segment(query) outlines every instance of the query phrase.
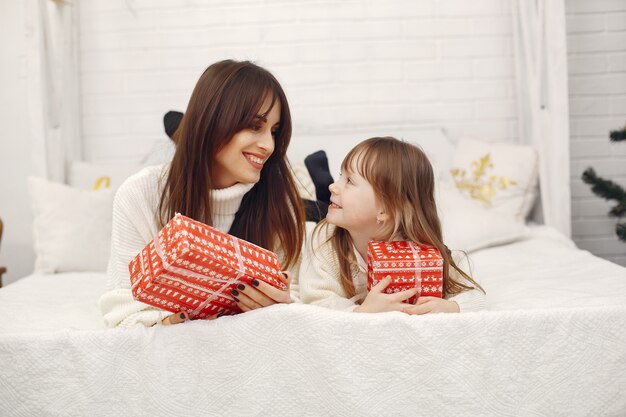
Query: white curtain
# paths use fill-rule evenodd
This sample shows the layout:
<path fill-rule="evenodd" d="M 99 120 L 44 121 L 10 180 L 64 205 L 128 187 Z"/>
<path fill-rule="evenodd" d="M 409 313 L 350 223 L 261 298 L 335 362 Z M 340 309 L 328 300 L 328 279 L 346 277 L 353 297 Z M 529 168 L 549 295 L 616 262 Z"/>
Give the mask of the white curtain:
<path fill-rule="evenodd" d="M 567 55 L 564 0 L 514 0 L 512 13 L 518 100 L 519 105 L 518 116 L 521 142 L 532 145 L 538 150 L 540 158 L 540 215 L 546 225 L 553 226 L 567 236 L 571 236 L 570 164 L 569 151 L 569 122 L 567 74 Z"/>
<path fill-rule="evenodd" d="M 82 147 L 80 137 L 80 124 L 78 52 L 77 1 L 26 0 L 25 7 L 27 42 L 28 101 L 35 174 L 56 181 L 65 182 L 67 161 L 74 159 L 82 159 Z"/>

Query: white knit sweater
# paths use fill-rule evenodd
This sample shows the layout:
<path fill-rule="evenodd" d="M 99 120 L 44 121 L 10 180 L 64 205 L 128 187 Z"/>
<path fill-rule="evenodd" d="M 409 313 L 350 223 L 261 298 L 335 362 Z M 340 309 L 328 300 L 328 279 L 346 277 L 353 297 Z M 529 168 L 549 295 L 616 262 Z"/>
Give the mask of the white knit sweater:
<path fill-rule="evenodd" d="M 140 323 L 149 327 L 173 313 L 155 308 L 134 299 L 131 292 L 128 264 L 150 241 L 156 237 L 160 229 L 157 223 L 157 213 L 168 165 L 160 165 L 146 168 L 131 177 L 118 189 L 113 203 L 111 250 L 107 273 L 109 280 L 106 293 L 100 298 L 99 304 L 104 317 L 105 324 L 110 327 L 119 326 L 128 326 Z M 253 186 L 253 184 L 237 184 L 225 189 L 213 190 L 211 194 L 213 226 L 225 233 L 230 229 L 243 197 Z M 297 274 L 292 271 L 292 298 L 298 298 Z M 276 251 L 281 262 L 282 251 Z M 299 264 L 294 266 L 296 273 Z"/>
<path fill-rule="evenodd" d="M 335 227 L 328 225 L 312 236 L 307 236 L 307 245 L 304 251 L 299 275 L 300 295 L 302 303 L 313 304 L 339 310 L 352 311 L 364 300 L 367 294 L 367 263 L 353 246 L 354 253 L 358 264 L 358 271 L 352 276 L 357 296 L 348 298 L 341 284 L 339 262 L 330 242 L 326 242 Z M 474 289 L 446 298 L 457 303 L 461 312 L 477 311 L 485 309 L 485 297 L 482 291 Z M 469 261 L 462 252 L 453 251 L 453 257 L 458 266 L 464 271 L 468 271 Z M 451 268 L 451 273 L 457 281 L 468 285 L 472 285 L 455 270 Z"/>

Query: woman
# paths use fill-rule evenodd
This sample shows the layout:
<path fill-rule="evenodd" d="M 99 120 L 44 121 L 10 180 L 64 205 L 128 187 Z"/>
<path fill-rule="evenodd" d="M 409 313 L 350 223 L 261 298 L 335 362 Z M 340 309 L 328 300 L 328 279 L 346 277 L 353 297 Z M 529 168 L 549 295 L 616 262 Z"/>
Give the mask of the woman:
<path fill-rule="evenodd" d="M 128 263 L 159 231 L 175 213 L 180 213 L 268 249 L 276 252 L 283 267 L 290 271 L 297 271 L 304 237 L 304 210 L 286 159 L 286 152 L 291 136 L 291 119 L 286 97 L 278 81 L 266 70 L 249 62 L 226 60 L 214 64 L 205 70 L 195 87 L 184 116 L 174 136 L 176 150 L 172 161 L 168 165 L 147 168 L 128 179 L 117 192 L 114 203 L 111 253 L 108 270 L 109 280 L 108 291 L 100 298 L 100 306 L 107 326 L 127 326 L 139 323 L 146 325 L 179 323 L 187 319 L 186 312 L 174 314 L 154 308 L 133 299 L 130 287 Z M 260 281 L 257 287 L 239 285 L 233 294 L 241 309 L 245 311 L 278 303 L 290 303 L 297 280 L 296 274 L 292 274 L 294 282 L 285 274 L 288 291 L 281 291 Z"/>

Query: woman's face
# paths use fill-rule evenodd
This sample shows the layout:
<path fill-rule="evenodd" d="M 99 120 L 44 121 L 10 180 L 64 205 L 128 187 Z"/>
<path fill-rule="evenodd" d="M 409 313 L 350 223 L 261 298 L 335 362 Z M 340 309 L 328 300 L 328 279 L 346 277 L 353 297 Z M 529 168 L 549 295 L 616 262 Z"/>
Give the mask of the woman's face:
<path fill-rule="evenodd" d="M 213 172 L 217 189 L 227 188 L 238 183 L 250 184 L 258 182 L 264 165 L 273 152 L 275 144 L 275 134 L 278 130 L 281 113 L 281 107 L 279 101 L 275 102 L 273 107 L 266 117 L 260 116 L 267 112 L 271 104 L 271 97 L 267 97 L 262 105 L 260 113 L 249 127 L 238 132 L 231 139 L 215 156 L 215 166 Z"/>

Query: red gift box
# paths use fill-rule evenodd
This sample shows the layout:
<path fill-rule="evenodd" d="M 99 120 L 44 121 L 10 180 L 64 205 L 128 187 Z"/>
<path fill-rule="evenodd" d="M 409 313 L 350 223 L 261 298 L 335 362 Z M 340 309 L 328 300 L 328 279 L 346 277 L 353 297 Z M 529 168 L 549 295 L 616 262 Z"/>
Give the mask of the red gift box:
<path fill-rule="evenodd" d="M 281 269 L 276 255 L 272 252 L 246 241 L 222 232 L 214 228 L 177 213 L 151 242 L 129 263 L 132 294 L 137 300 L 171 312 L 186 311 L 192 319 L 201 319 L 218 313 L 236 314 L 241 312 L 230 291 L 240 283 L 250 285 L 253 279 L 261 280 L 284 291 L 286 287 L 279 277 Z"/>
<path fill-rule="evenodd" d="M 442 297 L 443 287 L 443 259 L 439 251 L 434 247 L 409 241 L 373 241 L 368 243 L 368 291 L 379 282 L 387 276 L 391 276 L 392 281 L 384 292 L 390 294 L 410 289 L 416 287 L 420 288 L 417 295 L 408 299 L 407 303 L 414 304 L 419 296 Z"/>

